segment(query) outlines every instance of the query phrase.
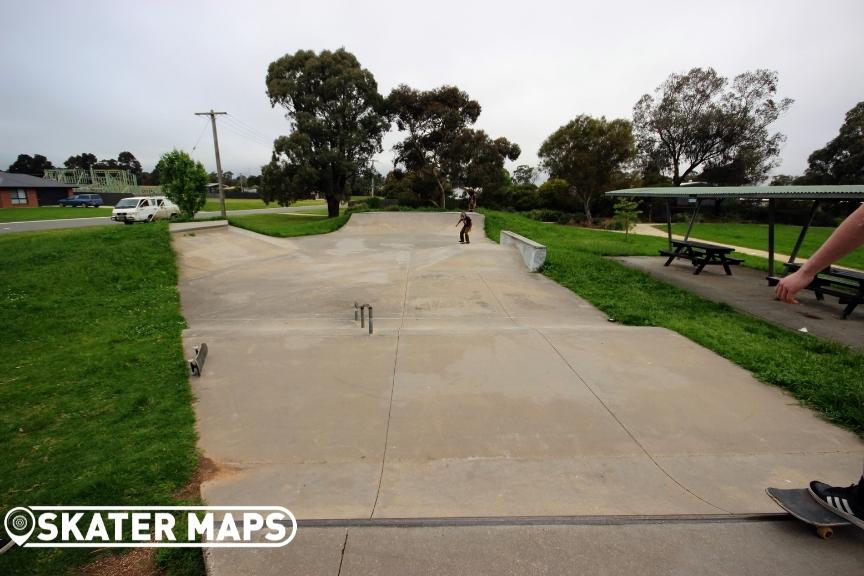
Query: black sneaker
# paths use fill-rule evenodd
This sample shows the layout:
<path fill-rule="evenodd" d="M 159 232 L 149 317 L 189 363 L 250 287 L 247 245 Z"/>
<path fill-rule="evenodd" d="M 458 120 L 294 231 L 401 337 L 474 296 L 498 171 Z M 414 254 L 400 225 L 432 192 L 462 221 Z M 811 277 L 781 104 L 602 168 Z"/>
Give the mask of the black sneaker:
<path fill-rule="evenodd" d="M 864 485 L 864 476 L 858 485 L 854 484 L 845 488 L 833 487 L 822 482 L 816 481 L 810 482 L 809 491 L 818 503 L 835 514 L 864 529 L 864 489 L 860 486 Z"/>

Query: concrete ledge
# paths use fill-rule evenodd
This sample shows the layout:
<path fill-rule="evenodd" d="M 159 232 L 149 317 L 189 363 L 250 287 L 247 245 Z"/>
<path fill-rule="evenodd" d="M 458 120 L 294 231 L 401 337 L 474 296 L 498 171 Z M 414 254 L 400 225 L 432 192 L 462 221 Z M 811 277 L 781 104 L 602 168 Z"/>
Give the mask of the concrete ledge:
<path fill-rule="evenodd" d="M 520 252 L 526 265 L 530 271 L 535 272 L 542 266 L 546 258 L 547 251 L 545 246 L 510 231 L 502 230 L 499 239 L 501 245 L 514 245 Z"/>
<path fill-rule="evenodd" d="M 198 230 L 223 227 L 228 226 L 228 220 L 216 220 L 214 221 L 190 222 L 175 223 L 169 224 L 169 231 L 173 233 L 178 232 L 194 231 Z"/>

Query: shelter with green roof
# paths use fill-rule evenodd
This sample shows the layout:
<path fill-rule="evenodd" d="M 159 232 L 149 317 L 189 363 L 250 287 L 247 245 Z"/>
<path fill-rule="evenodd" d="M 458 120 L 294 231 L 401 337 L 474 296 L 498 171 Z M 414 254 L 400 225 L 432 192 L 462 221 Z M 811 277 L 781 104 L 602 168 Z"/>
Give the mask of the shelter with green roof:
<path fill-rule="evenodd" d="M 775 201 L 779 199 L 789 199 L 812 202 L 808 218 L 804 224 L 788 261 L 793 262 L 803 242 L 820 202 L 826 200 L 864 200 L 864 185 L 809 185 L 807 186 L 755 186 L 725 187 L 691 186 L 623 189 L 607 192 L 606 196 L 615 197 L 654 198 L 666 199 L 667 232 L 671 246 L 672 234 L 671 200 L 682 198 L 687 199 L 694 205 L 684 240 L 688 239 L 704 199 L 730 198 L 767 201 L 769 216 L 768 227 L 769 277 L 774 276 L 774 262 L 775 246 L 774 235 L 775 213 Z"/>

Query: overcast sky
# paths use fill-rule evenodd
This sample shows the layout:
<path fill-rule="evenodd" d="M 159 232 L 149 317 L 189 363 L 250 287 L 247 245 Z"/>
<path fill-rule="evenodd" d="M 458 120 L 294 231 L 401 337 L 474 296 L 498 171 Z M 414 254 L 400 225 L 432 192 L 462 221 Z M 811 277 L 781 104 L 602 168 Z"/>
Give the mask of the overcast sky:
<path fill-rule="evenodd" d="M 793 107 L 775 126 L 788 137 L 777 173 L 800 174 L 806 167 L 806 157 L 836 135 L 845 113 L 864 98 L 864 0 L 752 1 L 647 0 L 476 2 L 467 0 L 354 2 L 302 1 L 78 1 L 2 0 L 3 32 L 0 36 L 0 68 L 4 77 L 0 106 L 0 168 L 5 169 L 20 153 L 43 154 L 59 167 L 68 156 L 88 151 L 104 159 L 129 149 L 150 171 L 161 153 L 176 147 L 192 152 L 210 170 L 216 169 L 209 125 L 193 113 L 213 109 L 230 113 L 218 123 L 223 169 L 255 175 L 269 159 L 272 139 L 288 129 L 281 110 L 270 108 L 264 84 L 268 63 L 289 52 L 346 47 L 374 74 L 383 95 L 402 82 L 421 90 L 452 83 L 480 102 L 483 110 L 477 125 L 494 137 L 503 136 L 519 144 L 523 152 L 517 163 L 537 164 L 537 148 L 552 131 L 579 114 L 631 118 L 633 105 L 643 93 L 652 92 L 670 73 L 709 66 L 730 77 L 749 69 L 768 68 L 779 71 L 780 95 L 796 99 Z M 386 137 L 378 168 L 389 170 L 395 133 Z"/>

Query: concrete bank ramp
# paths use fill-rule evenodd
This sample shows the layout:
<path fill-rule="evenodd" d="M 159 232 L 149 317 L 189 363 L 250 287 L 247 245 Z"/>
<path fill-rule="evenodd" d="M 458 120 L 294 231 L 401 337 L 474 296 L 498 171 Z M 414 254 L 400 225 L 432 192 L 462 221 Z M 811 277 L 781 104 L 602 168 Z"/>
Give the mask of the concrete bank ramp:
<path fill-rule="evenodd" d="M 667 329 L 617 326 L 583 300 L 542 275 L 528 273 L 517 252 L 486 240 L 482 215 L 476 215 L 471 245 L 458 245 L 457 214 L 371 213 L 354 215 L 343 229 L 328 235 L 290 239 L 274 239 L 232 228 L 174 237 L 180 261 L 182 306 L 188 322 L 187 347 L 206 340 L 211 352 L 202 378 L 194 380 L 201 451 L 222 469 L 201 487 L 208 504 L 283 504 L 302 519 L 600 515 L 716 514 L 777 512 L 763 491 L 766 486 L 801 486 L 813 478 L 846 485 L 859 476 L 864 447 L 859 438 L 825 422 L 778 389 L 755 381 L 749 373 Z M 354 301 L 374 305 L 376 334 L 370 336 L 352 321 Z"/>

